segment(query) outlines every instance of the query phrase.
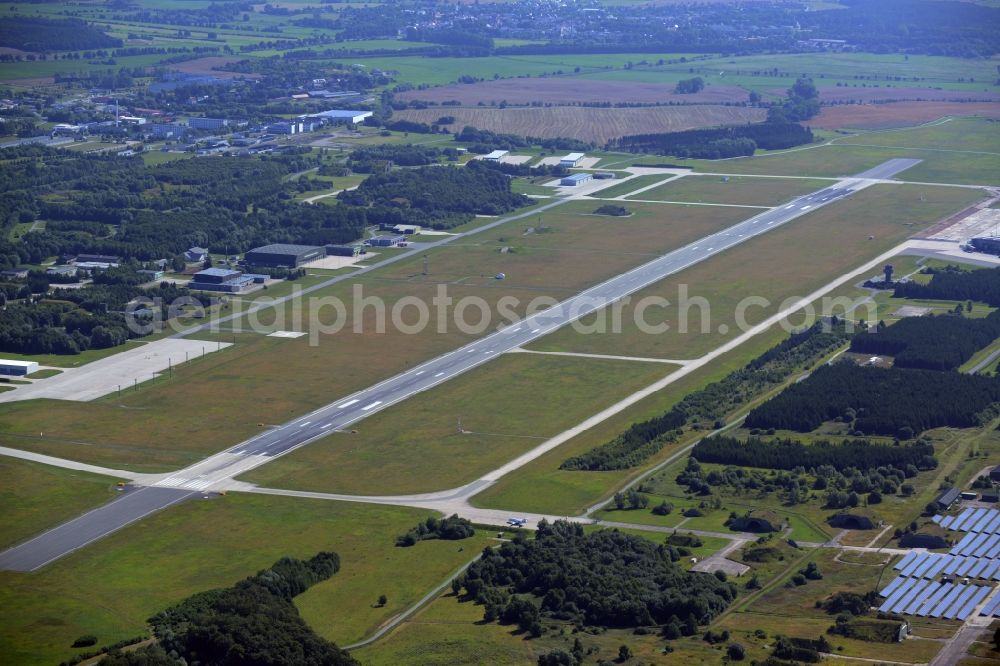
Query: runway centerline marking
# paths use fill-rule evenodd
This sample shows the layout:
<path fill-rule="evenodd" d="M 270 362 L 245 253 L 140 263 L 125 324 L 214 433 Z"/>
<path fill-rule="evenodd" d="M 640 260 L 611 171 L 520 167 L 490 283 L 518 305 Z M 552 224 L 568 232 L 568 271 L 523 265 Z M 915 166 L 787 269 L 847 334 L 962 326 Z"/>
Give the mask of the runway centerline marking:
<path fill-rule="evenodd" d="M 362 408 L 362 411 L 367 411 L 383 403 L 381 402 L 383 401 L 376 401 Z"/>
<path fill-rule="evenodd" d="M 341 405 L 337 406 L 338 409 L 343 409 L 348 407 L 360 401 L 357 399 L 353 399 L 341 404 Z"/>

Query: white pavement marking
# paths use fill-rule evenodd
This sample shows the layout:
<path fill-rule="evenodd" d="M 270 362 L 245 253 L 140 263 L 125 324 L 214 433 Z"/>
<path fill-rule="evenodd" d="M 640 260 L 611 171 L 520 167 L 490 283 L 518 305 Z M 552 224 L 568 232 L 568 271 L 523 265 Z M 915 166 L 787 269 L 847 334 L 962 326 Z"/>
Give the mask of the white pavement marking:
<path fill-rule="evenodd" d="M 382 404 L 383 401 L 375 401 L 370 404 L 362 408 L 362 411 L 368 411 L 372 409 L 381 404 Z"/>
<path fill-rule="evenodd" d="M 338 409 L 343 409 L 348 407 L 360 401 L 357 399 L 352 399 L 337 406 Z"/>

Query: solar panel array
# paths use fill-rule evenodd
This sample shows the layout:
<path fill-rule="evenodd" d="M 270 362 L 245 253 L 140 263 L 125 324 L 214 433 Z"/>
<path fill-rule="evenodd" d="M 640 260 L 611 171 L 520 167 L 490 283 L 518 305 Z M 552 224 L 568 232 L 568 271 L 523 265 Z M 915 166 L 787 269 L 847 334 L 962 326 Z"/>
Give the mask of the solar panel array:
<path fill-rule="evenodd" d="M 946 554 L 917 551 L 910 551 L 893 566 L 900 573 L 880 594 L 886 599 L 878 610 L 924 617 L 951 619 L 965 621 L 995 588 L 991 585 L 970 584 L 960 580 L 1000 581 L 1000 509 L 969 508 L 954 516 L 935 516 L 932 520 L 943 528 L 966 533 Z M 1000 594 L 996 594 L 983 606 L 979 615 L 1000 617 Z"/>

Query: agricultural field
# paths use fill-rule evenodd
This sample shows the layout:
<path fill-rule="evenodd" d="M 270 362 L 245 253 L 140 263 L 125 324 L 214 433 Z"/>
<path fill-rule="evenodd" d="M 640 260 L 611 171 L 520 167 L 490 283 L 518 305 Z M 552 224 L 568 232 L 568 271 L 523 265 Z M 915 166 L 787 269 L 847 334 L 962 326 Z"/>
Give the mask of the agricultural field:
<path fill-rule="evenodd" d="M 713 105 L 693 105 L 681 107 L 655 107 L 616 109 L 576 107 L 518 108 L 495 109 L 491 108 L 447 108 L 447 114 L 455 117 L 454 130 L 458 130 L 467 125 L 497 132 L 545 138 L 569 137 L 601 145 L 613 138 L 631 134 L 669 132 L 728 124 L 739 124 L 762 121 L 766 115 L 762 109 Z M 438 109 L 409 109 L 393 114 L 400 119 L 431 124 L 446 113 Z"/>
<path fill-rule="evenodd" d="M 993 102 L 976 102 L 966 103 L 944 102 L 899 102 L 884 104 L 855 104 L 824 107 L 818 116 L 809 122 L 814 128 L 835 129 L 845 128 L 858 129 L 883 129 L 916 125 L 936 120 L 946 116 L 979 116 L 987 118 L 1000 118 L 1000 104 Z"/>
<path fill-rule="evenodd" d="M 412 397 L 395 408 L 368 418 L 356 426 L 357 433 L 337 433 L 291 453 L 240 478 L 263 486 L 366 495 L 420 493 L 460 486 L 501 465 L 633 392 L 669 374 L 675 366 L 649 363 L 639 367 L 629 362 L 514 353 L 463 375 L 435 389 Z M 462 465 L 451 464 L 460 458 Z"/>
<path fill-rule="evenodd" d="M 739 87 L 722 85 L 709 87 L 697 93 L 679 94 L 674 92 L 674 83 L 638 83 L 610 80 L 589 80 L 566 75 L 555 77 L 511 78 L 477 83 L 440 86 L 399 93 L 398 98 L 406 101 L 417 100 L 437 103 L 458 101 L 463 106 L 475 106 L 481 103 L 491 107 L 504 103 L 511 106 L 529 105 L 533 102 L 542 102 L 554 105 L 587 103 L 623 100 L 636 104 L 719 104 L 729 102 L 746 102 L 747 91 Z"/>
<path fill-rule="evenodd" d="M 306 559 L 325 549 L 339 553 L 342 565 L 339 573 L 295 599 L 303 617 L 319 634 L 342 645 L 357 641 L 416 601 L 441 580 L 472 558 L 491 539 L 479 535 L 463 541 L 424 541 L 410 548 L 394 547 L 394 539 L 424 519 L 429 512 L 402 508 L 232 494 L 211 500 L 196 499 L 150 517 L 32 574 L 0 572 L 0 652 L 14 664 L 53 664 L 73 655 L 70 645 L 79 635 L 94 634 L 99 646 L 146 633 L 145 618 L 193 593 L 235 583 L 286 556 Z M 381 593 L 389 599 L 383 608 L 375 603 Z"/>

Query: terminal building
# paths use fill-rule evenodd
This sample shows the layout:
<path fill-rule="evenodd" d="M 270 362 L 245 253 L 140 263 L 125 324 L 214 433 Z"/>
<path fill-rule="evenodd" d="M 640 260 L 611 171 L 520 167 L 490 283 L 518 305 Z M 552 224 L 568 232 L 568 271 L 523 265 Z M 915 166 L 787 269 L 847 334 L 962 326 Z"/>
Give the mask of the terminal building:
<path fill-rule="evenodd" d="M 576 173 L 560 179 L 560 185 L 565 186 L 576 186 L 589 181 L 594 177 L 589 173 Z"/>
<path fill-rule="evenodd" d="M 245 255 L 246 264 L 258 266 L 295 268 L 304 263 L 326 256 L 327 252 L 325 246 L 314 246 L 287 244 L 273 244 L 249 250 Z"/>

